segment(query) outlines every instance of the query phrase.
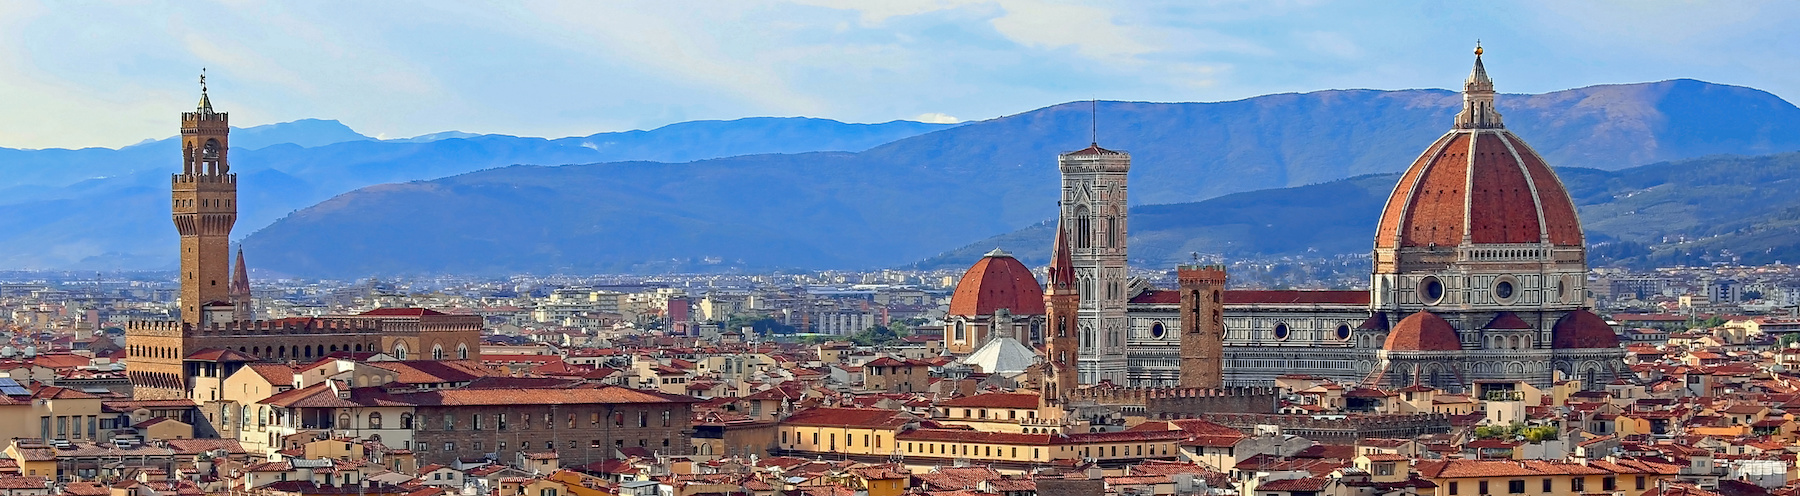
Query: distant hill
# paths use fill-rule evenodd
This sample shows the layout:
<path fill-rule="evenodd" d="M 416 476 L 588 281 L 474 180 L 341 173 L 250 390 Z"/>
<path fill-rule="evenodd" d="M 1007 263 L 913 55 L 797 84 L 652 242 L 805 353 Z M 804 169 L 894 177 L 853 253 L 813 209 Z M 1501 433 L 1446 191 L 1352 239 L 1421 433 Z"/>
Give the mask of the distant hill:
<path fill-rule="evenodd" d="M 1590 243 L 1590 264 L 1645 267 L 1722 262 L 1759 264 L 1800 261 L 1800 196 L 1790 193 L 1800 189 L 1800 152 L 1762 156 L 1713 156 L 1612 171 L 1572 168 L 1559 168 L 1559 175 L 1575 201 Z M 1133 265 L 1165 268 L 1188 259 L 1190 253 L 1217 254 L 1236 259 L 1293 256 L 1322 257 L 1369 252 L 1382 206 L 1398 179 L 1398 174 L 1381 174 L 1306 186 L 1240 193 L 1198 202 L 1132 207 L 1128 240 Z M 921 268 L 963 268 L 994 248 L 1004 248 L 1031 265 L 1047 264 L 1055 225 L 1048 221 L 934 256 L 915 265 Z"/>
<path fill-rule="evenodd" d="M 371 185 L 429 179 L 515 164 L 556 164 L 630 160 L 686 161 L 748 154 L 823 151 L 860 151 L 899 139 L 955 126 L 901 121 L 876 124 L 857 124 L 810 118 L 748 118 L 735 120 L 683 122 L 652 130 L 594 134 L 582 137 L 551 139 L 445 132 L 402 140 L 380 141 L 357 133 L 337 121 L 312 119 L 239 129 L 232 133 L 232 166 L 240 175 L 241 212 L 236 231 L 239 238 L 265 226 L 278 217 L 354 189 Z M 174 234 L 167 218 L 167 175 L 179 167 L 179 142 L 173 137 L 116 149 L 0 150 L 0 224 L 11 228 L 0 233 L 0 267 L 24 269 L 67 268 L 167 268 L 173 265 Z"/>
<path fill-rule="evenodd" d="M 1085 146 L 1090 127 L 1088 102 L 1059 105 L 907 138 L 862 152 L 743 156 L 678 164 L 612 163 L 557 167 L 507 167 L 422 182 L 364 188 L 294 213 L 244 240 L 259 265 L 284 273 L 340 276 L 434 272 L 590 272 L 804 268 L 865 268 L 909 264 L 945 249 L 1043 222 L 1054 214 L 1055 154 Z M 1221 103 L 1099 102 L 1099 142 L 1134 154 L 1132 197 L 1136 204 L 1181 203 L 1248 191 L 1318 185 L 1256 193 L 1256 202 L 1232 210 L 1150 207 L 1132 222 L 1135 236 L 1163 235 L 1170 255 L 1244 245 L 1245 252 L 1355 252 L 1365 248 L 1368 229 L 1354 228 L 1356 202 L 1378 202 L 1392 185 L 1372 177 L 1341 184 L 1321 184 L 1349 177 L 1398 172 L 1449 126 L 1459 95 L 1442 90 L 1347 90 L 1275 95 Z M 1557 166 L 1617 170 L 1640 164 L 1724 153 L 1759 154 L 1800 149 L 1800 109 L 1763 91 L 1688 80 L 1600 86 L 1536 95 L 1503 95 L 1499 104 L 1508 124 Z M 1310 218 L 1340 219 L 1316 234 L 1285 235 Z M 1208 242 L 1202 235 L 1220 228 L 1244 234 Z M 1148 243 L 1141 253 L 1147 263 L 1160 258 Z M 1194 218 L 1217 217 L 1193 227 Z"/>

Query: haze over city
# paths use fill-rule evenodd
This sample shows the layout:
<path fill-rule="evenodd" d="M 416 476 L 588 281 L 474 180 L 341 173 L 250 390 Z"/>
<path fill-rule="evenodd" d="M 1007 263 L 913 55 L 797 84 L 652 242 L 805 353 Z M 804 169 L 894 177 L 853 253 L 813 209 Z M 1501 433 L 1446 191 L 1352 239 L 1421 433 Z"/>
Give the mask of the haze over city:
<path fill-rule="evenodd" d="M 20 496 L 1485 496 L 1723 496 L 1800 496 L 1800 118 L 1789 41 L 1796 3 L 997 2 L 292 3 L 0 3 L 0 234 L 0 492 Z"/>

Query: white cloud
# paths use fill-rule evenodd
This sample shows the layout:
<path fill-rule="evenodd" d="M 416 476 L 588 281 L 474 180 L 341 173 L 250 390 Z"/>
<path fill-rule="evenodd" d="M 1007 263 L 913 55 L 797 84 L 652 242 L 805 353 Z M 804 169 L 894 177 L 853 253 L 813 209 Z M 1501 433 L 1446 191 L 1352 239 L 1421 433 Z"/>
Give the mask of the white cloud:
<path fill-rule="evenodd" d="M 946 113 L 925 113 L 914 117 L 910 120 L 927 123 L 940 124 L 953 124 L 963 122 L 958 118 L 947 114 Z"/>

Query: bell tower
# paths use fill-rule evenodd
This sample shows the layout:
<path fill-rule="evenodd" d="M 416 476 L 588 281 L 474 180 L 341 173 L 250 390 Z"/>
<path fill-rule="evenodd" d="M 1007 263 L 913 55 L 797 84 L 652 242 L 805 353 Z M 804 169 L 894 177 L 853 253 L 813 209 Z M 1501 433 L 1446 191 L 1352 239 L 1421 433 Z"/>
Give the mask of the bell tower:
<path fill-rule="evenodd" d="M 1180 362 L 1180 386 L 1190 388 L 1217 388 L 1223 385 L 1222 367 L 1224 327 L 1222 323 L 1223 293 L 1227 278 L 1225 267 L 1218 265 L 1182 265 L 1177 267 L 1180 296 L 1181 323 Z"/>
<path fill-rule="evenodd" d="M 1079 328 L 1079 314 L 1080 298 L 1075 281 L 1075 275 L 1067 231 L 1059 224 L 1052 262 L 1047 279 L 1047 287 L 1044 293 L 1046 313 L 1046 326 L 1044 333 L 1046 363 L 1044 380 L 1041 393 L 1045 404 L 1061 404 L 1069 392 L 1080 384 L 1077 368 L 1081 346 Z"/>
<path fill-rule="evenodd" d="M 202 94 L 195 111 L 182 113 L 182 170 L 172 176 L 172 219 L 180 235 L 180 318 L 183 323 L 200 324 L 205 318 L 203 307 L 214 302 L 228 303 L 231 299 L 229 237 L 236 218 L 236 175 L 230 172 L 228 156 L 229 114 L 214 111 L 208 95 L 204 72 L 200 79 Z"/>

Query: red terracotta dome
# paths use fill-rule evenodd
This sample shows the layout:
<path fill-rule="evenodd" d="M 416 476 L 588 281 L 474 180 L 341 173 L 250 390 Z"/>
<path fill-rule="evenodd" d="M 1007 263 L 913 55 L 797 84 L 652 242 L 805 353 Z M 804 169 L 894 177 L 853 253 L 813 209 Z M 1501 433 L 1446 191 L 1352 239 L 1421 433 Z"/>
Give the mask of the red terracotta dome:
<path fill-rule="evenodd" d="M 1505 129 L 1493 104 L 1494 91 L 1478 56 L 1475 68 L 1465 86 L 1465 105 L 1452 130 L 1433 143 L 1406 171 L 1387 201 L 1375 240 L 1376 248 L 1459 246 L 1466 240 L 1473 244 L 1514 244 L 1547 242 L 1557 246 L 1582 247 L 1582 232 L 1573 203 L 1551 167 L 1522 140 Z"/>
<path fill-rule="evenodd" d="M 1430 312 L 1422 311 L 1405 318 L 1398 322 L 1389 333 L 1382 348 L 1389 351 L 1458 351 L 1462 349 L 1459 337 L 1453 326 L 1444 319 Z"/>
<path fill-rule="evenodd" d="M 1599 349 L 1619 347 L 1618 336 L 1602 318 L 1588 311 L 1579 310 L 1568 313 L 1558 320 L 1552 329 L 1552 349 Z"/>
<path fill-rule="evenodd" d="M 998 309 L 1006 309 L 1014 315 L 1046 315 L 1043 292 L 1031 270 L 1009 254 L 997 249 L 985 256 L 965 272 L 952 297 L 949 314 L 965 316 L 991 315 Z"/>

